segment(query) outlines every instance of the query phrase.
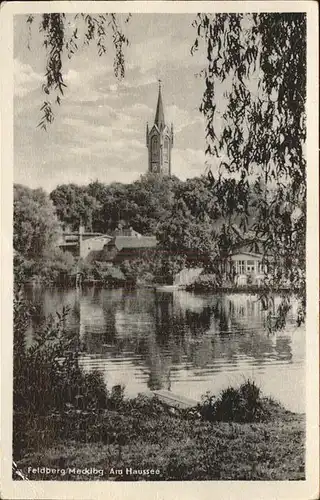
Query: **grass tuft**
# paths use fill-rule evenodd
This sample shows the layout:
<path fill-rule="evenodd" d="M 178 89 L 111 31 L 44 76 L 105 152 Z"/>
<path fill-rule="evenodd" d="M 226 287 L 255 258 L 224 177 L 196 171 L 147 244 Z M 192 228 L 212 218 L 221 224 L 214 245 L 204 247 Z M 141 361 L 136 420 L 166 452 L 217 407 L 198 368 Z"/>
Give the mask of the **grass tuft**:
<path fill-rule="evenodd" d="M 248 379 L 237 388 L 229 387 L 223 390 L 217 398 L 211 394 L 207 394 L 199 408 L 200 413 L 204 419 L 211 421 L 238 422 L 244 422 L 248 423 L 253 422 L 262 422 L 270 419 L 273 410 L 277 408 L 281 411 L 281 406 L 271 399 L 262 397 L 261 390 L 254 381 Z"/>

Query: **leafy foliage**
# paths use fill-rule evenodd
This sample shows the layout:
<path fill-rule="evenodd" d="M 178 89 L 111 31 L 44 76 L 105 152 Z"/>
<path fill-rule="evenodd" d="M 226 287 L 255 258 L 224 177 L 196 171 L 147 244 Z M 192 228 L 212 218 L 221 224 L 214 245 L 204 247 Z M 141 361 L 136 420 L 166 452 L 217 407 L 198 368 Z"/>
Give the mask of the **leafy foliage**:
<path fill-rule="evenodd" d="M 95 181 L 86 186 L 78 186 L 74 184 L 60 185 L 51 192 L 50 196 L 56 208 L 59 218 L 65 227 L 76 230 L 81 219 L 86 228 L 105 233 L 114 231 L 120 223 L 133 226 L 137 231 L 146 234 L 152 234 L 160 223 L 166 219 L 172 208 L 175 189 L 180 182 L 177 178 L 161 178 L 153 175 L 145 175 L 139 180 L 131 184 L 113 183 L 108 185 Z"/>
<path fill-rule="evenodd" d="M 45 192 L 41 189 L 37 189 L 33 190 L 21 185 L 14 185 L 14 229 L 13 242 L 14 250 L 28 258 L 34 258 L 43 255 L 46 250 L 50 248 L 57 239 L 59 235 L 60 225 L 56 216 L 54 207 Z"/>
<path fill-rule="evenodd" d="M 92 221 L 95 213 L 100 207 L 99 202 L 92 196 L 88 192 L 86 187 L 73 184 L 66 185 L 59 185 L 51 192 L 50 197 L 55 207 L 56 207 L 57 215 L 62 222 L 65 228 L 76 232 L 79 228 L 79 224 L 82 223 L 90 230 L 92 229 Z"/>
<path fill-rule="evenodd" d="M 62 229 L 53 204 L 46 193 L 41 189 L 37 189 L 33 190 L 27 187 L 20 185 L 14 185 L 14 223 L 13 234 L 14 264 L 15 284 L 22 283 L 36 275 L 44 280 L 57 280 L 61 273 L 69 271 L 74 266 L 74 260 L 71 254 L 67 252 L 63 252 L 56 246 Z"/>
<path fill-rule="evenodd" d="M 97 371 L 86 373 L 79 366 L 78 355 L 81 348 L 79 339 L 71 336 L 66 329 L 66 321 L 69 310 L 65 308 L 54 317 L 50 316 L 39 324 L 31 343 L 26 341 L 26 334 L 32 315 L 36 313 L 25 300 L 22 292 L 16 291 L 14 302 L 14 356 L 13 395 L 14 453 L 19 455 L 25 447 L 30 447 L 28 426 L 34 427 L 31 422 L 45 419 L 56 414 L 62 417 L 68 415 L 70 411 L 76 415 L 82 410 L 95 411 L 105 408 L 114 408 L 121 403 L 123 396 L 123 388 L 115 386 L 109 394 L 101 373 Z"/>
<path fill-rule="evenodd" d="M 129 280 L 138 283 L 165 283 L 172 284 L 175 275 L 185 267 L 187 263 L 186 255 L 185 257 L 182 252 L 170 252 L 162 248 L 155 249 L 145 249 L 138 258 L 129 261 L 125 260 L 121 265 L 122 270 Z"/>
<path fill-rule="evenodd" d="M 175 179 L 150 175 L 142 176 L 140 180 L 128 185 L 117 183 L 106 185 L 96 181 L 86 186 L 64 185 L 59 187 L 50 194 L 51 198 L 55 204 L 61 223 L 65 226 L 77 228 L 80 212 L 83 220 L 90 220 L 92 225 L 86 226 L 111 235 L 120 223 L 131 227 L 145 235 L 156 234 L 159 244 L 156 251 L 145 251 L 132 262 L 123 263 L 122 268 L 126 276 L 146 282 L 157 280 L 171 282 L 173 274 L 180 271 L 185 264 L 191 265 L 196 264 L 199 259 L 207 266 L 212 266 L 214 261 L 223 250 L 223 216 L 218 198 L 212 190 L 211 185 L 206 177 L 196 178 L 183 182 Z M 85 199 L 90 199 L 90 204 L 85 204 Z"/>
<path fill-rule="evenodd" d="M 276 403 L 265 398 L 262 398 L 260 388 L 256 385 L 254 381 L 246 380 L 239 388 L 229 387 L 221 391 L 220 395 L 216 398 L 208 393 L 199 407 L 201 415 L 206 419 L 210 421 L 250 422 L 255 422 L 269 419 L 273 409 L 277 406 Z"/>
<path fill-rule="evenodd" d="M 219 199 L 225 204 L 224 213 L 229 215 L 228 226 L 233 223 L 235 217 L 241 217 L 241 226 L 251 231 L 253 241 L 258 241 L 262 244 L 265 256 L 271 256 L 270 281 L 273 288 L 289 285 L 296 290 L 303 304 L 305 293 L 306 184 L 305 141 L 306 137 L 305 114 L 306 88 L 306 16 L 302 13 L 276 13 L 238 14 L 198 14 L 193 24 L 198 33 L 192 51 L 198 50 L 202 45 L 207 52 L 207 66 L 202 73 L 205 79 L 206 87 L 200 109 L 206 119 L 207 154 L 215 157 L 219 163 L 219 171 L 216 177 L 210 174 L 213 189 L 220 194 Z M 253 186 L 254 196 L 251 200 L 247 197 L 249 185 Z M 218 87 L 224 87 L 223 99 L 217 97 Z M 249 212 L 256 214 L 254 220 L 248 221 Z"/>
<path fill-rule="evenodd" d="M 208 179 L 203 177 L 188 180 L 180 184 L 175 191 L 172 209 L 170 214 L 159 228 L 157 235 L 164 248 L 170 253 L 185 255 L 189 263 L 197 265 L 200 261 L 209 267 L 219 255 L 220 251 L 218 245 L 219 232 L 221 224 L 220 218 L 221 214 L 218 203 L 211 189 Z"/>
<path fill-rule="evenodd" d="M 148 174 L 132 184 L 115 183 L 106 185 L 96 181 L 85 187 L 80 187 L 72 184 L 59 186 L 52 192 L 50 196 L 54 203 L 62 225 L 77 229 L 81 215 L 82 221 L 86 221 L 87 228 L 106 233 L 112 233 L 121 223 L 131 227 L 145 235 L 155 234 L 161 243 L 163 250 L 174 259 L 176 255 L 187 256 L 190 261 L 194 261 L 198 258 L 202 258 L 208 262 L 214 259 L 219 253 L 217 246 L 219 231 L 223 217 L 217 196 L 212 192 L 210 182 L 204 177 L 191 179 L 183 182 L 174 177 L 170 178 Z"/>
<path fill-rule="evenodd" d="M 272 177 L 277 182 L 287 175 L 295 180 L 295 187 L 305 180 L 305 163 L 303 155 L 303 143 L 305 139 L 306 57 L 306 19 L 304 13 L 238 14 L 199 15 L 194 23 L 198 33 L 197 41 L 203 38 L 207 46 L 208 67 L 205 71 L 206 88 L 201 109 L 207 119 L 208 152 L 220 157 L 223 152 L 227 152 L 226 159 L 222 166 L 229 172 L 238 172 L 245 177 L 258 166 L 268 178 Z M 214 119 L 218 112 L 215 91 L 218 82 L 225 82 L 228 77 L 231 81 L 231 87 L 226 90 L 226 103 L 222 126 L 219 134 Z M 251 80 L 256 80 L 254 88 Z"/>
<path fill-rule="evenodd" d="M 41 108 L 42 116 L 38 125 L 42 130 L 47 130 L 47 126 L 54 121 L 53 103 L 60 105 L 66 85 L 64 81 L 64 68 L 66 64 L 66 58 L 71 59 L 81 47 L 96 41 L 98 55 L 103 56 L 108 53 L 108 45 L 114 49 L 114 61 L 113 65 L 115 77 L 120 79 L 124 77 L 125 71 L 124 48 L 129 43 L 123 31 L 123 26 L 130 20 L 130 14 L 123 19 L 121 15 L 112 13 L 92 15 L 80 13 L 73 16 L 62 13 L 45 13 L 40 16 L 29 15 L 27 19 L 29 34 L 28 45 L 30 49 L 30 41 L 32 30 L 32 25 L 39 20 L 39 30 L 43 37 L 43 45 L 47 52 L 45 80 L 42 89 L 46 97 Z"/>

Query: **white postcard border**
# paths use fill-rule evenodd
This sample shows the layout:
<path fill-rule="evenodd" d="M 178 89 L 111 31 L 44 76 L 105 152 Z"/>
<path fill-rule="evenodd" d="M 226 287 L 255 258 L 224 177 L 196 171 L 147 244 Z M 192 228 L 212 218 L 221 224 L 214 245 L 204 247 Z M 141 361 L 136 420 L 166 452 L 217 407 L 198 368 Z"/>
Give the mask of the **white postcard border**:
<path fill-rule="evenodd" d="M 1 85 L 1 162 L 2 192 L 1 215 L 2 256 L 1 305 L 2 346 L 1 371 L 2 376 L 1 435 L 2 447 L 1 497 L 7 499 L 95 499 L 99 498 L 120 499 L 142 498 L 149 499 L 210 499 L 214 498 L 243 499 L 251 498 L 262 499 L 311 499 L 319 497 L 319 293 L 319 215 L 318 112 L 318 3 L 313 1 L 230 2 L 182 2 L 178 1 L 160 2 L 130 2 L 9 2 L 2 4 L 0 13 L 1 61 L 2 74 Z M 223 12 L 307 12 L 307 162 L 308 166 L 307 179 L 307 347 L 306 361 L 307 375 L 306 393 L 307 405 L 307 456 L 305 481 L 261 481 L 257 482 L 231 481 L 132 482 L 120 483 L 107 481 L 81 482 L 13 481 L 11 477 L 12 435 L 12 328 L 13 322 L 12 303 L 13 281 L 12 273 L 13 139 L 13 15 L 20 14 L 51 12 L 127 12 L 138 13 L 157 12 L 174 13 Z"/>

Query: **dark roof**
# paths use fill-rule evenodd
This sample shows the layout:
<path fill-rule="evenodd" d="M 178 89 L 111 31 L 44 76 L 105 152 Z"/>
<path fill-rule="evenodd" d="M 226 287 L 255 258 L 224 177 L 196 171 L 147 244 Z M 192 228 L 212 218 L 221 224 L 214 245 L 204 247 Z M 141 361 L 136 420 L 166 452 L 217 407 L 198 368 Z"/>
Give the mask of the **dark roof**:
<path fill-rule="evenodd" d="M 131 227 L 119 227 L 113 232 L 113 236 L 132 236 L 141 237 L 142 235 L 136 231 Z"/>
<path fill-rule="evenodd" d="M 83 240 L 87 240 L 86 241 L 89 239 L 91 240 L 104 239 L 112 239 L 112 236 L 108 234 L 98 233 L 84 233 L 82 236 Z"/>
<path fill-rule="evenodd" d="M 245 243 L 237 245 L 235 245 L 233 249 L 230 253 L 229 255 L 232 256 L 242 253 L 262 258 L 263 256 L 266 258 L 272 258 L 272 253 L 271 253 L 264 249 L 262 242 L 251 242 L 249 243 Z"/>
<path fill-rule="evenodd" d="M 143 236 L 139 237 L 133 236 L 117 236 L 107 244 L 109 246 L 114 245 L 119 251 L 124 248 L 128 249 L 130 248 L 134 249 L 139 248 L 151 248 L 157 246 L 157 240 L 155 236 Z"/>
<path fill-rule="evenodd" d="M 83 236 L 107 236 L 109 235 L 104 235 L 104 233 L 96 232 L 90 232 L 86 231 L 82 233 L 78 232 L 80 231 L 69 232 L 65 232 L 65 231 L 61 234 L 66 237 L 70 236 L 74 236 L 77 237 L 81 234 Z"/>
<path fill-rule="evenodd" d="M 256 242 L 253 242 L 249 243 L 244 243 L 237 245 L 235 245 L 231 253 L 232 255 L 240 253 L 245 253 L 254 254 L 258 255 L 263 253 L 263 250 L 262 245 Z"/>
<path fill-rule="evenodd" d="M 165 126 L 164 114 L 162 98 L 161 91 L 161 87 L 159 84 L 159 89 L 157 106 L 155 118 L 155 123 L 159 129 L 160 130 L 164 128 Z"/>

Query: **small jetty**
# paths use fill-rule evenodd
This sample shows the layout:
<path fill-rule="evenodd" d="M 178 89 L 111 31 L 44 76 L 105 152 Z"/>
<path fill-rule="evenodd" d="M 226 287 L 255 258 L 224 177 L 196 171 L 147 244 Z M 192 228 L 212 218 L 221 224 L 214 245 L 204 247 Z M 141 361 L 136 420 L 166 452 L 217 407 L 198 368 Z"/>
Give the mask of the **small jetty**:
<path fill-rule="evenodd" d="M 177 285 L 158 285 L 154 287 L 154 290 L 158 292 L 171 292 L 179 289 L 183 287 L 181 287 Z"/>
<path fill-rule="evenodd" d="M 152 391 L 153 395 L 162 403 L 172 408 L 180 410 L 190 409 L 196 407 L 199 402 L 195 400 L 187 398 L 181 395 L 176 394 L 170 391 L 161 389 L 162 390 L 158 390 Z"/>
<path fill-rule="evenodd" d="M 181 289 L 185 289 L 188 286 L 192 285 L 200 275 L 203 271 L 203 268 L 195 268 L 189 269 L 185 268 L 175 275 L 175 276 L 172 284 L 159 284 L 155 285 L 154 290 L 160 292 L 170 292 Z"/>

